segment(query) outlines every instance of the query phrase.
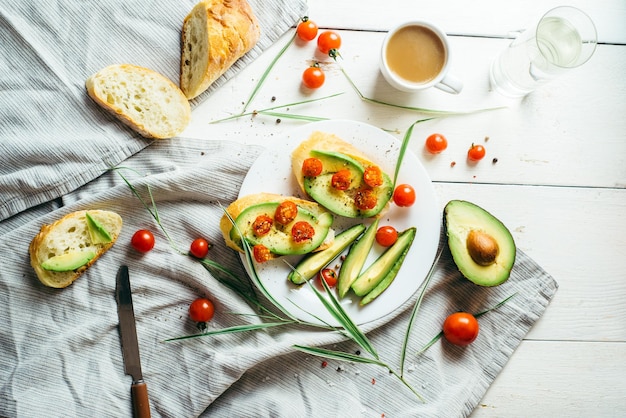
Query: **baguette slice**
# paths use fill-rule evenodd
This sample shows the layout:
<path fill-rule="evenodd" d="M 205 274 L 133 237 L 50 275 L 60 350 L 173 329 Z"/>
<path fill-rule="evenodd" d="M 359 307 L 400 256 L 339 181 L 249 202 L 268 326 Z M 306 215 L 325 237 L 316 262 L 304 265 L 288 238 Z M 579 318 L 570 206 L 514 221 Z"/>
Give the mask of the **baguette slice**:
<path fill-rule="evenodd" d="M 196 5 L 183 21 L 182 38 L 180 87 L 188 99 L 194 98 L 203 92 L 218 78 L 241 57 L 255 46 L 260 36 L 260 27 L 258 21 L 246 0 L 203 0 Z"/>
<path fill-rule="evenodd" d="M 161 139 L 174 137 L 182 132 L 190 122 L 191 116 L 191 110 L 190 105 L 185 96 L 177 86 L 164 76 L 150 69 L 129 64 L 115 64 L 102 69 L 87 79 L 86 84 L 87 91 L 90 97 L 107 111 L 144 137 Z"/>
<path fill-rule="evenodd" d="M 49 225 L 43 225 L 40 231 L 32 240 L 29 247 L 31 265 L 35 271 L 38 278 L 45 286 L 56 288 L 63 288 L 68 286 L 81 276 L 89 267 L 115 243 L 122 229 L 122 219 L 117 213 L 101 210 L 85 210 L 71 213 Z M 44 269 L 41 264 L 54 257 L 79 251 L 93 251 L 95 256 L 85 264 L 74 270 L 66 271 L 53 271 Z M 87 224 L 86 211 L 110 235 L 111 241 L 106 243 L 93 243 Z"/>

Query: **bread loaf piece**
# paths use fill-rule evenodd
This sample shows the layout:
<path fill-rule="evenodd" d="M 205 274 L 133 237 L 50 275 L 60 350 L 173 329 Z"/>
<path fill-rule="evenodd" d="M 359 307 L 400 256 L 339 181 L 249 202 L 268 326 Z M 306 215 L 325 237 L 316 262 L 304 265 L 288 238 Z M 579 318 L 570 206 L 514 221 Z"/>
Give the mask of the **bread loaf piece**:
<path fill-rule="evenodd" d="M 184 20 L 182 31 L 182 42 L 180 88 L 188 99 L 196 97 L 203 92 L 235 62 L 255 46 L 260 36 L 260 29 L 257 19 L 246 0 L 203 0 L 194 7 Z"/>
<path fill-rule="evenodd" d="M 68 286 L 84 273 L 91 265 L 115 243 L 122 229 L 122 219 L 117 213 L 101 210 L 85 210 L 71 213 L 51 224 L 42 226 L 39 233 L 32 240 L 29 247 L 31 265 L 35 271 L 38 278 L 45 286 L 56 288 L 63 288 Z M 45 269 L 42 264 L 54 257 L 66 254 L 81 253 L 90 252 L 94 255 L 89 261 L 74 270 L 64 271 L 53 271 Z M 92 233 L 89 228 L 86 211 L 109 236 L 110 241 L 97 243 L 92 241 Z"/>
<path fill-rule="evenodd" d="M 164 76 L 150 69 L 129 64 L 116 64 L 104 68 L 87 79 L 86 86 L 88 93 L 94 101 L 144 137 L 161 139 L 174 137 L 183 131 L 190 122 L 191 114 L 190 106 L 185 96 L 177 86 Z"/>

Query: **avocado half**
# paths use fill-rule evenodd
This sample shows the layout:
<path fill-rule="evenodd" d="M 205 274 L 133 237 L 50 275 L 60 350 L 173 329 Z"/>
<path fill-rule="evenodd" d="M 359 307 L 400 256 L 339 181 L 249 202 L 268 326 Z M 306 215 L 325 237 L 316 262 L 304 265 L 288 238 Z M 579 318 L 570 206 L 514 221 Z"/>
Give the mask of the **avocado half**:
<path fill-rule="evenodd" d="M 453 259 L 459 270 L 467 279 L 478 285 L 485 286 L 498 286 L 508 279 L 516 257 L 516 247 L 511 233 L 501 221 L 482 208 L 470 202 L 459 200 L 452 200 L 445 206 L 444 214 L 448 243 Z"/>

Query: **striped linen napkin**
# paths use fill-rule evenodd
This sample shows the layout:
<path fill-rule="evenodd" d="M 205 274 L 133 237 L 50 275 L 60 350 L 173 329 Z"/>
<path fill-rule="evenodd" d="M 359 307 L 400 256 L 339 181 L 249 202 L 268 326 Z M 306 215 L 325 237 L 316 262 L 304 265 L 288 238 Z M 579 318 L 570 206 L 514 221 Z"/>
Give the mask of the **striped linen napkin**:
<path fill-rule="evenodd" d="M 166 339 L 198 332 L 186 315 L 189 302 L 203 295 L 216 302 L 216 315 L 209 325 L 209 330 L 261 321 L 253 308 L 209 274 L 197 261 L 176 252 L 117 172 L 110 172 L 64 197 L 63 204 L 51 212 L 21 213 L 10 229 L 0 229 L 0 254 L 4 254 L 0 277 L 0 417 L 131 416 L 130 377 L 124 374 L 114 293 L 116 272 L 121 263 L 129 266 L 144 377 L 148 385 L 153 417 L 164 417 L 418 417 L 456 417 L 469 415 L 531 327 L 544 311 L 558 288 L 554 279 L 520 250 L 511 278 L 502 285 L 491 289 L 477 286 L 462 278 L 446 249 L 440 259 L 411 334 L 405 372 L 406 379 L 425 400 L 421 401 L 383 367 L 328 360 L 325 368 L 322 359 L 293 350 L 293 344 L 316 345 L 357 354 L 358 346 L 334 332 L 294 326 L 166 343 Z M 209 256 L 245 278 L 238 254 L 224 246 L 218 226 L 222 211 L 220 204 L 234 200 L 247 171 L 263 149 L 230 142 L 180 138 L 160 142 L 129 158 L 123 165 L 137 171 L 122 172 L 143 195 L 150 186 L 163 224 L 175 244 L 184 251 L 192 240 L 202 235 L 214 244 Z M 71 211 L 92 208 L 112 209 L 122 215 L 125 225 L 117 243 L 82 277 L 66 289 L 49 289 L 39 283 L 29 265 L 28 244 L 43 223 L 49 223 Z M 483 311 L 514 293 L 514 297 L 498 309 L 480 317 L 481 333 L 476 341 L 464 349 L 439 341 L 418 357 L 417 352 L 438 333 L 445 316 L 454 310 Z M 400 350 L 414 298 L 389 316 L 363 327 L 383 360 L 398 370 Z M 134 230 L 146 227 L 156 232 L 157 245 L 150 253 L 139 255 L 129 245 Z"/>

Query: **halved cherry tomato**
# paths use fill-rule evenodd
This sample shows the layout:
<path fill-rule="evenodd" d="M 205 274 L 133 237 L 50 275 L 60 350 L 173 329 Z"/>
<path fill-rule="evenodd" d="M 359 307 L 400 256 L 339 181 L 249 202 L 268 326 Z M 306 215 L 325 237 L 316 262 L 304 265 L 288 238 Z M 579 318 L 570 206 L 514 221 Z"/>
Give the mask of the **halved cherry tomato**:
<path fill-rule="evenodd" d="M 332 31 L 323 31 L 319 36 L 317 41 L 318 49 L 324 54 L 328 54 L 331 50 L 335 50 L 340 48 L 341 44 L 341 38 L 336 32 Z"/>
<path fill-rule="evenodd" d="M 320 280 L 324 280 L 328 286 L 328 287 L 332 288 L 332 287 L 336 286 L 338 280 L 337 275 L 334 269 L 330 268 L 323 268 L 318 274 L 317 278 L 318 280 L 320 285 L 323 286 L 323 285 Z"/>
<path fill-rule="evenodd" d="M 324 73 L 317 63 L 316 64 L 304 70 L 302 77 L 302 82 L 307 88 L 314 89 L 321 87 L 324 83 L 325 79 L 325 75 Z"/>
<path fill-rule="evenodd" d="M 457 312 L 448 316 L 444 322 L 443 327 L 443 332 L 445 337 L 450 343 L 461 346 L 465 346 L 470 344 L 477 338 L 479 331 L 479 325 L 477 320 L 472 314 L 464 312 Z"/>
<path fill-rule="evenodd" d="M 363 179 L 366 184 L 370 187 L 377 187 L 383 185 L 383 177 L 382 172 L 380 168 L 376 166 L 368 166 L 365 170 L 363 175 Z"/>
<path fill-rule="evenodd" d="M 260 215 L 255 218 L 255 220 L 252 225 L 252 229 L 254 234 L 259 237 L 268 234 L 271 229 L 273 222 L 272 218 L 267 215 Z"/>
<path fill-rule="evenodd" d="M 312 21 L 306 16 L 302 18 L 300 23 L 298 24 L 296 32 L 299 38 L 305 41 L 310 41 L 314 39 L 317 35 L 318 27 L 315 22 Z"/>
<path fill-rule="evenodd" d="M 321 174 L 323 169 L 323 165 L 321 160 L 314 157 L 304 159 L 302 167 L 302 172 L 305 177 L 315 177 Z"/>
<path fill-rule="evenodd" d="M 398 233 L 396 229 L 392 226 L 386 225 L 388 226 L 382 226 L 378 229 L 376 233 L 375 238 L 378 244 L 385 247 L 388 247 L 392 245 L 396 242 L 398 237 Z"/>
<path fill-rule="evenodd" d="M 351 181 L 351 174 L 350 170 L 346 169 L 342 169 L 337 172 L 332 176 L 331 181 L 331 186 L 338 190 L 346 190 L 350 187 Z"/>
<path fill-rule="evenodd" d="M 402 207 L 407 207 L 412 206 L 415 202 L 416 198 L 416 194 L 414 189 L 411 185 L 405 184 L 401 184 L 396 187 L 393 194 L 393 200 L 396 205 Z"/>
<path fill-rule="evenodd" d="M 297 205 L 291 201 L 287 200 L 280 203 L 276 209 L 274 216 L 275 221 L 280 224 L 285 225 L 293 221 L 296 217 L 298 212 Z"/>
<path fill-rule="evenodd" d="M 135 232 L 131 239 L 131 244 L 137 251 L 145 253 L 149 251 L 154 247 L 155 243 L 155 239 L 153 234 L 148 230 L 143 229 Z"/>
<path fill-rule="evenodd" d="M 207 240 L 203 238 L 197 238 L 191 243 L 190 250 L 190 254 L 195 257 L 200 259 L 206 257 L 209 251 L 210 246 Z"/>
<path fill-rule="evenodd" d="M 437 154 L 443 151 L 447 148 L 448 143 L 446 138 L 440 134 L 436 133 L 429 136 L 426 140 L 425 145 L 428 151 L 433 154 Z"/>
<path fill-rule="evenodd" d="M 298 221 L 292 226 L 291 233 L 293 240 L 297 243 L 301 243 L 312 239 L 315 233 L 315 231 L 312 225 L 305 221 Z"/>
<path fill-rule="evenodd" d="M 468 151 L 468 159 L 472 161 L 478 161 L 482 159 L 485 155 L 486 153 L 485 149 L 482 145 L 478 145 L 472 144 L 472 145 Z"/>
<path fill-rule="evenodd" d="M 361 189 L 356 192 L 354 199 L 356 207 L 361 210 L 367 210 L 372 209 L 377 205 L 378 199 L 376 195 L 372 189 Z"/>
<path fill-rule="evenodd" d="M 201 323 L 210 321 L 214 315 L 214 304 L 209 300 L 205 298 L 198 298 L 191 303 L 189 307 L 189 314 L 191 319 L 195 322 Z"/>
<path fill-rule="evenodd" d="M 255 260 L 259 263 L 263 263 L 268 261 L 272 259 L 273 258 L 271 253 L 269 249 L 262 244 L 258 244 L 253 247 L 253 255 Z"/>

